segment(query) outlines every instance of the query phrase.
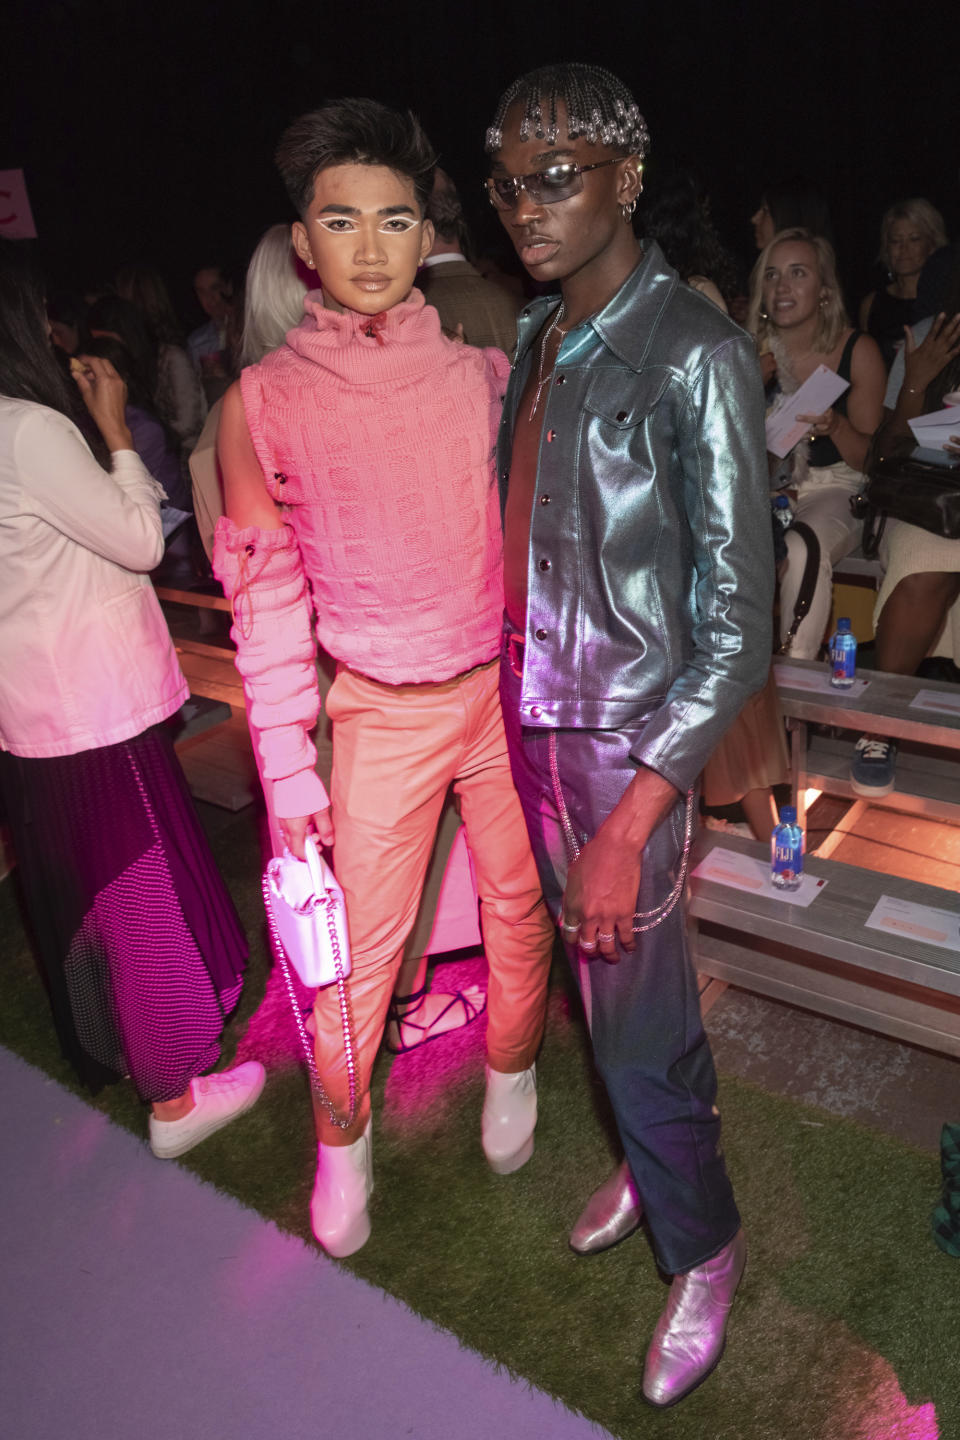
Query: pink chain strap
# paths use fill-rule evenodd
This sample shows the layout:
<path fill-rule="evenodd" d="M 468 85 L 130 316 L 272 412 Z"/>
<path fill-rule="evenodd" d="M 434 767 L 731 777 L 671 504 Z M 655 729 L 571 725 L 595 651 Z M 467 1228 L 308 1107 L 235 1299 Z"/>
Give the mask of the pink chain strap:
<path fill-rule="evenodd" d="M 316 1065 L 314 1050 L 304 1025 L 301 1009 L 291 975 L 289 962 L 280 937 L 270 902 L 268 875 L 264 874 L 262 885 L 269 930 L 273 949 L 280 962 L 306 1061 L 312 1087 L 318 1099 L 328 1113 L 332 1124 L 343 1130 L 349 1129 L 355 1121 L 358 1105 L 355 1052 L 351 1030 L 340 946 L 332 913 L 333 900 L 328 900 L 324 908 L 329 931 L 335 971 L 348 1079 L 349 1109 L 345 1119 L 340 1118 L 332 1101 L 324 1090 Z"/>

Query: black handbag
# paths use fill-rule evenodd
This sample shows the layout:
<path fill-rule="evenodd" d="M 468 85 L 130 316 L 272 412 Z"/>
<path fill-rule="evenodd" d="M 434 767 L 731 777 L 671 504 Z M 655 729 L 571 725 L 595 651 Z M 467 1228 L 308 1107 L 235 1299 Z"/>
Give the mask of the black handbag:
<path fill-rule="evenodd" d="M 895 453 L 880 457 L 870 465 L 867 482 L 861 494 L 850 499 L 853 513 L 863 520 L 862 552 L 868 559 L 876 556 L 888 515 L 945 538 L 960 539 L 960 465 L 931 462 L 917 457 L 915 453 Z"/>

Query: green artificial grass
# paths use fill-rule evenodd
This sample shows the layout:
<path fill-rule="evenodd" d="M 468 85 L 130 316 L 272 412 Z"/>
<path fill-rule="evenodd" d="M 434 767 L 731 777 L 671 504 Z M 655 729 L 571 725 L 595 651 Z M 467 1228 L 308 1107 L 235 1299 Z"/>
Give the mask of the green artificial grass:
<path fill-rule="evenodd" d="M 394 1061 L 383 1054 L 375 1078 L 373 1237 L 346 1265 L 493 1360 L 623 1437 L 667 1436 L 688 1440 L 927 1440 L 960 1434 L 960 1270 L 931 1240 L 928 1217 L 939 1191 L 937 1157 L 726 1076 L 721 1082 L 726 1151 L 751 1249 L 722 1364 L 705 1385 L 675 1410 L 655 1413 L 643 1405 L 638 1392 L 644 1350 L 667 1293 L 643 1233 L 601 1256 L 580 1259 L 567 1249 L 566 1233 L 589 1193 L 613 1165 L 609 1123 L 561 966 L 554 973 L 547 1038 L 539 1064 L 540 1115 L 534 1159 L 513 1177 L 493 1176 L 478 1144 L 483 1081 L 482 1030 L 479 1024 Z M 271 1070 L 257 1109 L 183 1159 L 187 1168 L 306 1240 L 315 1151 L 305 1073 L 298 1063 L 285 998 L 267 972 L 256 837 L 250 817 L 206 813 L 214 848 L 251 939 L 253 953 L 242 1003 L 227 1032 L 224 1057 L 259 1055 Z M 71 1074 L 58 1055 L 43 991 L 33 966 L 12 881 L 0 887 L 4 1003 L 0 1012 L 0 1041 L 74 1090 Z M 128 1086 L 116 1086 L 91 1103 L 137 1134 L 146 1135 L 146 1114 Z"/>

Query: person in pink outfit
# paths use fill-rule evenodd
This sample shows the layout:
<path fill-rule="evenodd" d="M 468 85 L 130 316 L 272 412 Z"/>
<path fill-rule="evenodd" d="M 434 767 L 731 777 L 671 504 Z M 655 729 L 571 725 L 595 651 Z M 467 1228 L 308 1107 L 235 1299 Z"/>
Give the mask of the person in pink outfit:
<path fill-rule="evenodd" d="M 273 784 L 276 811 L 290 850 L 302 859 L 308 833 L 334 848 L 334 865 L 347 899 L 353 967 L 348 986 L 357 1057 L 358 1107 L 346 1128 L 349 1089 L 336 990 L 320 990 L 314 1009 L 317 1070 L 338 1117 L 316 1105 L 318 1165 L 310 1213 L 315 1236 L 329 1253 L 342 1257 L 360 1248 L 371 1233 L 367 1202 L 372 1185 L 369 1080 L 406 938 L 413 923 L 444 797 L 451 785 L 457 794 L 476 868 L 489 970 L 487 1071 L 481 1138 L 489 1164 L 500 1174 L 519 1168 L 532 1154 L 536 1109 L 535 1057 L 542 1038 L 553 935 L 511 777 L 498 695 L 498 661 L 503 603 L 501 537 L 493 451 L 508 366 L 500 351 L 473 349 L 443 336 L 438 315 L 412 285 L 434 236 L 425 215 L 435 157 L 417 121 L 370 100 L 343 100 L 299 118 L 281 139 L 277 164 L 300 218 L 292 227 L 295 249 L 323 287 L 307 294 L 302 325 L 226 393 L 218 445 L 227 505 L 215 537 L 214 567 L 234 605 L 234 640 L 263 773 Z M 314 666 L 315 635 L 339 665 L 326 705 L 335 730 L 330 800 L 316 772 L 310 735 L 319 707 Z"/>

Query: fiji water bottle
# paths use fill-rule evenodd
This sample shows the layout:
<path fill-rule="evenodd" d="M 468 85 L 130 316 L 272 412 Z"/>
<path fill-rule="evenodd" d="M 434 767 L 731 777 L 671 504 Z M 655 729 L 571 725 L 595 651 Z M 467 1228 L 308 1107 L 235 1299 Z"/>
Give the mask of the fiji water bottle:
<path fill-rule="evenodd" d="M 788 494 L 780 493 L 775 498 L 773 502 L 773 510 L 775 518 L 785 530 L 791 526 L 794 518 Z"/>
<path fill-rule="evenodd" d="M 774 830 L 771 839 L 771 881 L 776 888 L 788 891 L 796 890 L 800 886 L 803 868 L 803 831 L 797 823 L 796 809 L 792 806 L 783 806 L 780 811 L 780 822 Z"/>
<path fill-rule="evenodd" d="M 851 623 L 849 618 L 838 618 L 836 631 L 830 641 L 829 654 L 831 669 L 830 683 L 832 687 L 841 690 L 850 688 L 854 684 L 856 663 L 857 643 L 855 636 L 851 632 Z"/>

